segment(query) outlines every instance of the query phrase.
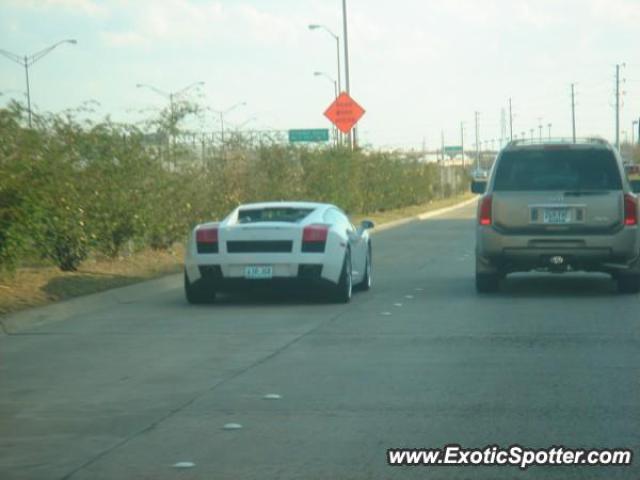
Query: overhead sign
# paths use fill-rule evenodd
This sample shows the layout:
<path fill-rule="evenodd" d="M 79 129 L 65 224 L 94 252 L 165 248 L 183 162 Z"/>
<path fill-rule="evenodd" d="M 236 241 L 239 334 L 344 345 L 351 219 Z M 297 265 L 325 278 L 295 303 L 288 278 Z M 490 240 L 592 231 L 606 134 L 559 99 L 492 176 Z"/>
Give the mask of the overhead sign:
<path fill-rule="evenodd" d="M 462 146 L 445 146 L 444 149 L 444 153 L 448 155 L 452 155 L 461 154 L 463 151 Z"/>
<path fill-rule="evenodd" d="M 288 131 L 289 143 L 306 142 L 327 142 L 329 139 L 329 129 L 293 129 Z"/>
<path fill-rule="evenodd" d="M 342 92 L 336 99 L 327 109 L 324 114 L 342 133 L 348 133 L 359 120 L 366 111 L 346 93 Z"/>

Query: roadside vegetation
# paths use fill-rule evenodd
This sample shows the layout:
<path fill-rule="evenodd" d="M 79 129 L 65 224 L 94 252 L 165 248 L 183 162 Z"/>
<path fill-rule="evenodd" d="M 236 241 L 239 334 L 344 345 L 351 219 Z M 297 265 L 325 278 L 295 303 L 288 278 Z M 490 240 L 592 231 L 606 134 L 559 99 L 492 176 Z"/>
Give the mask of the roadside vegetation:
<path fill-rule="evenodd" d="M 205 220 L 220 219 L 240 202 L 297 199 L 336 203 L 351 214 L 369 214 L 401 209 L 459 195 L 467 188 L 462 169 L 451 169 L 447 183 L 436 164 L 419 162 L 417 155 L 398 152 L 351 151 L 345 148 L 288 145 L 262 138 L 257 141 L 232 132 L 224 145 L 201 146 L 176 141 L 181 120 L 197 111 L 197 106 L 184 103 L 141 126 L 113 122 L 108 118 L 98 122 L 85 121 L 80 110 L 34 116 L 33 128 L 26 128 L 26 111 L 20 104 L 13 103 L 0 110 L 0 288 L 15 283 L 21 269 L 45 268 L 71 272 L 103 262 L 120 262 L 142 252 L 173 252 L 193 224 Z M 150 141 L 149 130 L 158 141 Z"/>

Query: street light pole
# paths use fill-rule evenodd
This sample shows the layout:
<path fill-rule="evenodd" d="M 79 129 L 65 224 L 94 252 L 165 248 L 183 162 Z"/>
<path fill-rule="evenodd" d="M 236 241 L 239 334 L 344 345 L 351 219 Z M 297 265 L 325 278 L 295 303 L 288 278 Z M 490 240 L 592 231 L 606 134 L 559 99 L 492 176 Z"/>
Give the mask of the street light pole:
<path fill-rule="evenodd" d="M 219 116 L 221 128 L 221 149 L 222 155 L 223 161 L 226 157 L 225 146 L 225 141 L 224 134 L 225 136 L 224 121 L 224 116 L 240 106 L 246 106 L 246 102 L 243 101 L 235 104 L 228 108 L 224 110 L 217 110 L 211 109 L 213 112 L 218 114 Z"/>
<path fill-rule="evenodd" d="M 315 24 L 308 25 L 309 30 L 315 30 L 319 29 L 323 30 L 333 37 L 336 43 L 337 70 L 337 85 L 338 91 L 341 91 L 341 73 L 340 50 L 340 37 L 327 27 L 323 25 Z"/>
<path fill-rule="evenodd" d="M 189 90 L 195 87 L 204 85 L 205 82 L 201 81 L 197 81 L 190 84 L 180 90 L 173 92 L 166 92 L 151 85 L 140 83 L 136 84 L 136 88 L 145 88 L 152 91 L 161 96 L 169 100 L 170 129 L 169 133 L 171 137 L 171 142 L 174 151 L 172 156 L 174 156 L 174 168 L 175 166 L 175 155 L 177 122 L 175 108 L 175 99 L 187 92 Z"/>
<path fill-rule="evenodd" d="M 42 50 L 31 55 L 27 55 L 21 56 L 2 49 L 0 49 L 0 54 L 24 67 L 25 71 L 27 105 L 29 129 L 32 127 L 32 116 L 30 92 L 29 67 L 45 56 L 60 45 L 66 43 L 74 45 L 77 44 L 77 40 L 73 39 L 65 39 L 54 44 Z"/>
<path fill-rule="evenodd" d="M 343 26 L 343 39 L 344 51 L 345 73 L 345 83 L 346 93 L 350 96 L 350 84 L 349 65 L 348 42 L 348 31 L 347 8 L 347 0 L 342 0 Z M 356 133 L 355 128 L 348 134 L 350 148 L 355 148 L 357 144 L 357 137 Z"/>
<path fill-rule="evenodd" d="M 335 79 L 334 79 L 329 75 L 323 72 L 315 71 L 314 76 L 318 77 L 322 76 L 332 83 L 333 83 L 334 87 L 334 94 L 336 100 L 339 94 L 338 90 L 339 88 L 337 83 Z M 335 140 L 336 146 L 340 145 L 341 141 L 340 140 L 340 133 L 338 129 L 334 125 L 333 129 L 333 133 Z"/>
<path fill-rule="evenodd" d="M 552 124 L 550 123 L 547 124 L 548 130 L 548 139 L 551 140 L 551 130 Z"/>

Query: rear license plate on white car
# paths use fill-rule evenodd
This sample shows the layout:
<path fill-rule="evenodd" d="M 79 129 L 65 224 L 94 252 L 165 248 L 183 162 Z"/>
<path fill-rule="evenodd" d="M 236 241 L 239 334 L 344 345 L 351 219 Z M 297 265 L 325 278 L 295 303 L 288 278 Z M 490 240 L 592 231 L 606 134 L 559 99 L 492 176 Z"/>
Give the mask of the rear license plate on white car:
<path fill-rule="evenodd" d="M 273 267 L 269 265 L 267 266 L 261 265 L 263 266 L 249 266 L 245 267 L 244 273 L 245 279 L 271 279 L 273 275 Z"/>
<path fill-rule="evenodd" d="M 548 224 L 561 224 L 570 223 L 571 219 L 570 210 L 567 208 L 543 208 L 543 223 Z"/>

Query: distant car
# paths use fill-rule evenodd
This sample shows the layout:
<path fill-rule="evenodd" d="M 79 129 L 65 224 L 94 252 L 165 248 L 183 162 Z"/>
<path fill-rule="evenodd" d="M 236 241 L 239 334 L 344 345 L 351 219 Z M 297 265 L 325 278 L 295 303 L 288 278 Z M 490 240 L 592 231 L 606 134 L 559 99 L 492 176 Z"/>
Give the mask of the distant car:
<path fill-rule="evenodd" d="M 640 291 L 640 241 L 638 201 L 626 176 L 619 153 L 607 142 L 599 139 L 587 139 L 574 142 L 553 142 L 533 143 L 517 141 L 509 144 L 500 152 L 488 182 L 473 181 L 472 191 L 484 194 L 479 200 L 476 233 L 476 287 L 479 292 L 489 292 L 498 289 L 500 279 L 509 273 L 542 269 L 558 273 L 570 271 L 592 271 L 609 273 L 617 280 L 618 290 L 623 293 L 636 293 Z"/>
<path fill-rule="evenodd" d="M 483 169 L 475 169 L 472 173 L 472 178 L 477 179 L 487 179 L 488 177 L 488 171 Z"/>
<path fill-rule="evenodd" d="M 368 290 L 372 284 L 372 249 L 369 230 L 374 227 L 373 222 L 365 220 L 357 229 L 337 206 L 328 204 L 304 202 L 271 202 L 241 205 L 221 222 L 204 223 L 196 226 L 189 236 L 185 260 L 184 284 L 186 297 L 190 303 L 205 303 L 213 301 L 218 292 L 247 289 L 259 285 L 300 286 L 328 293 L 336 302 L 350 302 L 353 287 Z"/>

